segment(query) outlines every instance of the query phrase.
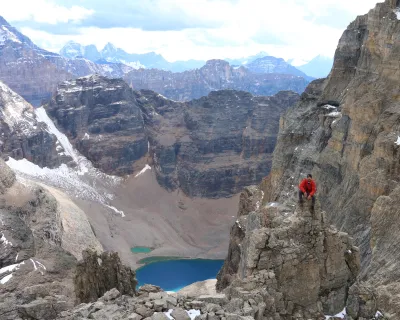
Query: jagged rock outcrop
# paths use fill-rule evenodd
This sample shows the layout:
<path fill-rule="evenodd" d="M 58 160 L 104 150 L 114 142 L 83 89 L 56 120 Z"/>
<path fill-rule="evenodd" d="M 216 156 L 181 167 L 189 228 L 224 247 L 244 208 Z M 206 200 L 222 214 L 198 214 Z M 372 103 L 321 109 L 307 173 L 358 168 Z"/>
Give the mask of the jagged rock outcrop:
<path fill-rule="evenodd" d="M 63 83 L 59 86 L 56 94 L 45 108 L 61 131 L 65 133 L 76 148 L 96 166 L 107 173 L 122 175 L 129 174 L 139 169 L 138 165 L 143 166 L 143 159 L 149 155 L 152 159 L 159 183 L 170 191 L 180 187 L 186 194 L 193 196 L 216 197 L 228 196 L 239 192 L 245 186 L 261 180 L 270 171 L 271 155 L 275 145 L 280 114 L 299 99 L 295 92 L 281 92 L 271 97 L 255 97 L 246 92 L 227 90 L 212 93 L 207 97 L 186 103 L 175 102 L 151 91 L 134 92 L 124 81 L 115 79 L 111 80 L 100 76 L 91 76 Z"/>
<path fill-rule="evenodd" d="M 103 296 L 106 292 L 112 289 L 116 289 L 122 294 L 133 296 L 135 295 L 137 282 L 135 276 L 135 272 L 121 263 L 118 253 L 103 252 L 99 255 L 96 251 L 88 250 L 83 251 L 83 260 L 78 263 L 75 273 L 74 284 L 76 297 L 79 303 L 84 302 L 92 302 Z"/>
<path fill-rule="evenodd" d="M 11 157 L 18 160 L 19 159 L 25 158 L 32 162 L 41 166 L 54 167 L 60 164 L 64 159 L 58 154 L 63 151 L 61 147 L 57 147 L 56 143 L 57 141 L 56 137 L 49 133 L 45 124 L 37 121 L 33 107 L 4 84 L 0 82 L 0 155 L 4 158 Z"/>
<path fill-rule="evenodd" d="M 400 253 L 393 244 L 398 242 L 398 232 L 399 226 L 397 217 L 399 172 L 399 118 L 400 40 L 399 0 L 388 0 L 379 4 L 366 15 L 358 17 L 346 30 L 340 40 L 335 56 L 334 66 L 328 78 L 311 83 L 303 95 L 300 102 L 282 118 L 278 143 L 275 150 L 272 171 L 264 186 L 265 195 L 264 202 L 275 201 L 291 203 L 299 179 L 311 171 L 318 184 L 318 197 L 331 222 L 354 237 L 356 245 L 360 247 L 362 271 L 359 278 L 361 286 L 350 291 L 351 316 L 355 319 L 373 317 L 378 309 L 394 319 L 400 318 L 398 302 L 400 295 L 400 289 L 397 283 Z M 354 302 L 366 300 L 355 307 Z M 375 297 L 373 303 L 368 301 L 371 296 Z M 363 308 L 366 304 L 374 308 Z M 368 295 L 362 294 L 369 291 Z"/>
<path fill-rule="evenodd" d="M 359 271 L 359 253 L 352 240 L 346 233 L 340 232 L 327 224 L 325 213 L 320 210 L 319 205 L 313 210 L 306 204 L 294 208 L 275 203 L 261 205 L 264 193 L 257 187 L 248 187 L 241 195 L 238 218 L 231 231 L 231 239 L 228 255 L 223 267 L 218 275 L 217 290 L 225 289 L 228 299 L 240 302 L 254 300 L 258 307 L 258 311 L 251 311 L 260 318 L 272 319 L 318 319 L 325 314 L 336 314 L 344 308 L 349 288 L 356 278 Z"/>
<path fill-rule="evenodd" d="M 284 90 L 291 90 L 300 93 L 304 91 L 308 81 L 301 77 L 289 74 L 265 73 L 254 73 L 243 67 L 231 67 L 228 62 L 222 60 L 209 60 L 202 68 L 187 71 L 180 73 L 175 73 L 154 69 L 145 69 L 133 70 L 125 75 L 124 79 L 136 90 L 143 89 L 155 91 L 170 99 L 178 101 L 187 101 L 200 98 L 207 95 L 212 91 L 228 89 L 241 90 L 249 92 L 255 95 L 262 95 L 267 96 L 272 95 Z"/>

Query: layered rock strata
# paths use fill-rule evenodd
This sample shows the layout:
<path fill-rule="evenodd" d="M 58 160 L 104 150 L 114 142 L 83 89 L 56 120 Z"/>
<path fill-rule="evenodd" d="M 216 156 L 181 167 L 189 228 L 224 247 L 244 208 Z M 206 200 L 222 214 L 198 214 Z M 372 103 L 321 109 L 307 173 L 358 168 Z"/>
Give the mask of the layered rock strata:
<path fill-rule="evenodd" d="M 148 141 L 144 131 L 143 118 L 134 93 L 124 81 L 117 79 L 109 79 L 99 76 L 93 76 L 65 82 L 59 86 L 56 94 L 46 107 L 47 112 L 61 131 L 65 133 L 74 146 L 97 167 L 107 173 L 123 175 L 132 173 L 135 169 L 134 163 L 146 155 L 148 148 Z"/>
<path fill-rule="evenodd" d="M 45 108 L 60 130 L 64 132 L 76 148 L 96 166 L 107 173 L 122 175 L 130 174 L 143 167 L 147 156 L 151 157 L 159 183 L 170 191 L 180 188 L 189 196 L 219 197 L 228 196 L 240 192 L 243 187 L 260 180 L 270 171 L 271 155 L 275 145 L 280 114 L 299 99 L 295 92 L 281 92 L 271 97 L 255 97 L 246 92 L 226 90 L 211 93 L 208 97 L 186 103 L 175 102 L 167 99 L 151 91 L 132 91 L 123 80 L 111 80 L 97 75 L 63 83 L 58 89 L 56 94 Z"/>

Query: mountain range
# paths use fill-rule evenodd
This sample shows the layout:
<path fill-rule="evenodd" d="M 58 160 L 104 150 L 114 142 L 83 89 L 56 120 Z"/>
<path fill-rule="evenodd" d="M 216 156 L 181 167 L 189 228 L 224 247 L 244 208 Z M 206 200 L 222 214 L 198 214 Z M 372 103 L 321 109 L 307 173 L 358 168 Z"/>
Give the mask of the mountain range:
<path fill-rule="evenodd" d="M 71 59 L 82 57 L 91 61 L 98 63 L 99 61 L 111 63 L 122 63 L 136 69 L 143 68 L 167 70 L 175 72 L 179 72 L 191 69 L 199 68 L 205 64 L 205 61 L 195 60 L 169 62 L 160 55 L 154 52 L 152 52 L 141 54 L 134 54 L 128 53 L 122 49 L 115 47 L 112 43 L 107 43 L 103 49 L 100 52 L 95 45 L 89 45 L 85 46 L 70 40 L 60 51 L 61 56 Z"/>
<path fill-rule="evenodd" d="M 152 52 L 142 54 L 128 53 L 122 49 L 116 47 L 111 43 L 107 43 L 103 49 L 99 51 L 94 44 L 85 46 L 73 41 L 69 41 L 59 52 L 61 56 L 69 59 L 84 58 L 97 63 L 121 63 L 129 66 L 135 69 L 143 68 L 150 69 L 154 68 L 166 71 L 179 72 L 200 68 L 206 64 L 206 61 L 200 60 L 193 60 L 169 62 L 159 54 Z M 233 66 L 244 66 L 250 70 L 259 73 L 281 73 L 301 76 L 308 80 L 325 77 L 329 74 L 334 59 L 320 55 L 307 62 L 304 61 L 299 64 L 292 64 L 296 59 L 290 59 L 286 62 L 281 58 L 274 57 L 265 52 L 260 52 L 252 56 L 235 59 L 222 59 L 228 62 Z"/>
<path fill-rule="evenodd" d="M 283 62 L 279 60 L 276 70 L 272 67 L 263 69 L 257 65 L 253 65 L 255 72 L 250 71 L 244 67 L 230 67 L 226 61 L 220 60 L 211 60 L 198 69 L 177 73 L 161 70 L 171 65 L 162 56 L 152 53 L 141 55 L 132 55 L 108 43 L 100 53 L 94 46 L 83 47 L 79 44 L 71 43 L 61 51 L 66 57 L 41 49 L 1 17 L 0 22 L 0 79 L 29 102 L 37 106 L 44 100 L 49 99 L 59 83 L 63 81 L 93 74 L 97 74 L 111 78 L 124 78 L 137 89 L 151 89 L 168 97 L 175 100 L 186 101 L 208 95 L 212 90 L 227 89 L 245 90 L 254 94 L 263 95 L 270 95 L 275 94 L 281 90 L 293 90 L 299 93 L 303 91 L 309 80 L 304 74 L 288 65 L 282 67 Z M 145 64 L 147 69 L 134 69 Z M 182 66 L 188 62 L 179 62 Z M 289 74 L 295 72 L 297 75 Z"/>

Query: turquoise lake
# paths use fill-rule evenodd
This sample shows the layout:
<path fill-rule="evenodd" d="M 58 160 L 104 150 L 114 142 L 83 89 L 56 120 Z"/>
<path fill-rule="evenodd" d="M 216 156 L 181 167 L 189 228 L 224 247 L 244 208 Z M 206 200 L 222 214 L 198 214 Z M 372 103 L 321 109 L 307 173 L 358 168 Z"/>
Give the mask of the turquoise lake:
<path fill-rule="evenodd" d="M 131 248 L 131 252 L 134 253 L 149 253 L 154 249 L 147 247 L 138 247 L 140 246 Z"/>
<path fill-rule="evenodd" d="M 215 279 L 217 274 L 223 265 L 223 260 L 188 259 L 181 259 L 177 260 L 172 260 L 155 262 L 144 266 L 136 270 L 136 275 L 138 282 L 138 286 L 145 284 L 151 284 L 159 286 L 166 291 L 177 291 L 186 286 L 198 281 L 201 281 L 211 279 Z"/>

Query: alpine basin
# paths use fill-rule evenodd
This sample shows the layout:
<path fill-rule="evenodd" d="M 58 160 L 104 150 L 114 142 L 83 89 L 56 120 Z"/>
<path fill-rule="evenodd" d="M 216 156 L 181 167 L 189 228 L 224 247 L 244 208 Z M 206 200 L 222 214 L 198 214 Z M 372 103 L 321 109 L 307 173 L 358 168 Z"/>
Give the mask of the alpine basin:
<path fill-rule="evenodd" d="M 160 261 L 148 264 L 136 270 L 136 275 L 138 282 L 138 286 L 145 284 L 150 284 L 159 286 L 166 291 L 178 291 L 184 287 L 196 282 L 211 279 L 215 279 L 217 274 L 223 265 L 223 260 L 190 259 L 189 259 L 180 259 L 176 260 Z"/>

